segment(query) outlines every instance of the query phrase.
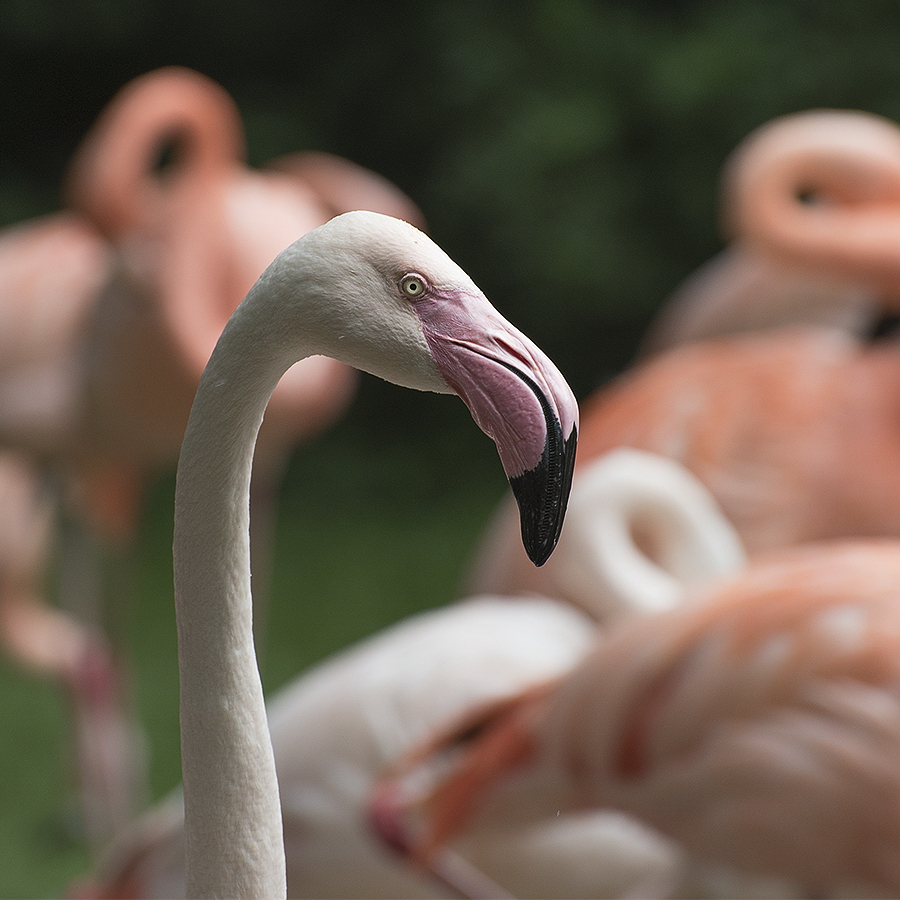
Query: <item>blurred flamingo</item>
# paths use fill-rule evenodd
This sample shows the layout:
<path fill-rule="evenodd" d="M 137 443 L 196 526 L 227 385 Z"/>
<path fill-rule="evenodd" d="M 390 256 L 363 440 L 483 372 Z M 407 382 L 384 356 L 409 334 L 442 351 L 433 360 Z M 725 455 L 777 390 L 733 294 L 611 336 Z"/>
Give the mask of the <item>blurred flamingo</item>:
<path fill-rule="evenodd" d="M 142 747 L 126 705 L 124 668 L 99 626 L 45 602 L 46 566 L 54 545 L 55 523 L 68 498 L 59 488 L 60 477 L 50 474 L 50 460 L 8 448 L 10 444 L 29 450 L 44 443 L 51 431 L 71 425 L 77 386 L 72 376 L 78 367 L 74 338 L 84 332 L 95 300 L 111 265 L 111 248 L 98 232 L 74 212 L 62 210 L 0 231 L 0 407 L 3 417 L 19 432 L 14 442 L 5 434 L 0 459 L 0 643 L 9 660 L 32 674 L 59 682 L 71 702 L 75 763 L 83 827 L 90 847 L 101 848 L 115 828 L 129 821 L 142 788 Z"/>
<path fill-rule="evenodd" d="M 726 162 L 722 179 L 723 229 L 732 243 L 688 278 L 663 307 L 644 342 L 644 351 L 656 352 L 681 343 L 733 333 L 795 324 L 832 325 L 863 333 L 879 315 L 882 302 L 893 310 L 900 295 L 900 259 L 896 218 L 900 201 L 900 126 L 875 114 L 849 110 L 812 110 L 777 118 L 757 129 L 741 143 Z"/>
<path fill-rule="evenodd" d="M 103 633 L 70 613 L 47 604 L 42 593 L 44 570 L 52 539 L 56 500 L 48 484 L 42 484 L 39 471 L 26 459 L 9 451 L 0 454 L 0 641 L 7 657 L 27 672 L 59 682 L 71 701 L 77 772 L 84 827 L 90 845 L 98 848 L 133 815 L 132 801 L 140 795 L 142 770 L 138 736 L 131 731 L 131 718 L 123 714 L 128 699 L 122 694 L 123 680 L 119 665 Z"/>
<path fill-rule="evenodd" d="M 91 433 L 99 439 L 102 461 L 87 472 L 88 502 L 101 518 L 131 520 L 144 470 L 174 463 L 196 385 L 228 316 L 275 255 L 290 242 L 340 212 L 366 207 L 421 224 L 421 215 L 409 199 L 386 180 L 354 164 L 323 153 L 295 155 L 275 162 L 282 169 L 252 170 L 243 165 L 243 136 L 237 108 L 223 89 L 195 71 L 174 67 L 154 71 L 128 84 L 106 108 L 72 161 L 67 190 L 71 205 L 96 226 L 117 250 L 114 270 L 99 298 L 86 349 Z M 271 498 L 288 451 L 328 426 L 347 406 L 357 379 L 354 370 L 325 357 L 314 357 L 297 364 L 281 380 L 269 406 L 256 455 L 254 498 Z M 110 491 L 106 484 L 111 472 L 119 473 L 119 485 L 134 485 L 130 491 Z M 170 149 L 171 163 L 157 171 L 160 154 Z M 107 500 L 118 492 L 121 504 L 117 511 Z M 266 509 L 260 507 L 255 525 L 263 524 Z"/>
<path fill-rule="evenodd" d="M 402 844 L 418 861 L 440 860 L 440 847 L 465 830 L 554 818 L 562 811 L 611 807 L 628 813 L 673 839 L 694 858 L 764 877 L 784 880 L 803 896 L 897 896 L 900 891 L 900 633 L 900 542 L 858 541 L 793 548 L 760 561 L 690 604 L 655 615 L 628 618 L 609 631 L 571 674 L 471 713 L 446 734 L 417 752 L 375 793 L 375 818 L 392 844 Z"/>
<path fill-rule="evenodd" d="M 750 554 L 820 539 L 860 536 L 900 536 L 900 393 L 900 348 L 892 341 L 869 343 L 840 329 L 798 327 L 686 345 L 649 357 L 583 402 L 577 470 L 616 448 L 629 447 L 668 456 L 686 468 L 706 487 Z M 513 594 L 531 574 L 514 542 L 515 529 L 501 510 L 486 531 L 468 591 Z"/>
<path fill-rule="evenodd" d="M 125 548 L 134 539 L 143 491 L 152 475 L 174 464 L 198 377 L 227 317 L 265 266 L 284 246 L 356 199 L 417 221 L 421 218 L 413 203 L 380 176 L 327 154 L 299 155 L 291 164 L 298 173 L 255 172 L 242 166 L 242 133 L 235 105 L 219 85 L 185 68 L 154 71 L 131 83 L 111 102 L 76 154 L 65 187 L 72 209 L 6 229 L 0 238 L 0 443 L 29 455 L 63 487 L 58 505 L 73 512 L 95 541 Z M 254 487 L 258 596 L 264 596 L 267 542 L 278 478 L 289 450 L 330 424 L 350 402 L 356 378 L 354 370 L 320 356 L 297 365 L 278 386 L 263 432 Z M 89 628 L 48 607 L 38 609 L 36 590 L 26 611 L 0 617 L 7 645 L 14 647 L 26 640 L 47 648 L 61 630 L 49 625 L 63 616 L 75 629 L 100 630 L 102 613 Z M 107 822 L 120 826 L 131 817 L 121 815 L 134 801 L 109 796 Z M 76 612 L 90 619 L 98 598 L 75 597 Z M 38 585 L 45 559 L 29 556 L 31 585 Z M 110 748 L 81 763 L 87 767 L 118 754 Z M 42 510 L 40 492 L 34 485 L 32 517 Z M 156 165 L 167 148 L 176 154 L 169 166 Z M 63 573 L 64 588 L 77 579 L 69 569 Z M 19 491 L 20 509 L 25 516 L 26 492 Z M 57 651 L 65 659 L 70 653 L 64 640 Z M 88 709 L 75 718 L 90 721 Z M 115 765 L 107 781 L 117 782 Z M 110 686 L 110 698 L 122 692 Z"/>
<path fill-rule="evenodd" d="M 513 695 L 575 664 L 595 638 L 596 620 L 566 604 L 534 596 L 515 598 L 477 597 L 409 619 L 315 667 L 278 693 L 268 708 L 284 820 L 289 897 L 354 897 L 447 896 L 447 887 L 431 883 L 374 844 L 366 828 L 365 803 L 379 773 L 472 707 Z M 619 451 L 596 463 L 588 484 L 573 484 L 569 513 L 556 551 L 540 572 L 563 555 L 563 566 L 571 554 L 566 545 L 568 527 L 582 516 L 585 498 L 608 509 L 608 541 L 592 557 L 592 575 L 611 588 L 609 605 L 641 610 L 687 586 L 643 553 L 648 543 L 629 544 L 629 516 L 649 508 L 655 530 L 664 534 L 672 567 L 688 583 L 713 573 L 696 569 L 699 561 L 719 575 L 740 565 L 740 547 L 700 487 L 668 460 L 633 451 Z M 554 897 L 614 897 L 646 882 L 675 877 L 683 860 L 677 849 L 620 813 L 606 812 L 536 824 L 475 831 L 456 847 L 447 878 L 475 894 L 483 887 L 468 865 L 515 894 Z M 90 897 L 184 897 L 183 814 L 180 794 L 176 794 L 128 830 L 93 880 Z M 704 895 L 715 896 L 719 881 Z"/>
<path fill-rule="evenodd" d="M 322 662 L 281 690 L 269 703 L 268 716 L 276 763 L 284 828 L 289 897 L 429 897 L 452 896 L 381 848 L 368 832 L 366 814 L 367 795 L 381 770 L 473 705 L 507 696 L 568 670 L 592 644 L 594 624 L 573 607 L 543 598 L 523 598 L 521 602 L 484 597 L 421 613 Z M 643 836 L 641 828 L 618 816 L 617 822 L 566 824 L 565 828 L 522 828 L 479 833 L 457 848 L 462 857 L 514 891 L 529 891 L 530 896 L 592 896 L 607 882 L 619 887 L 648 872 L 668 872 L 674 856 L 663 841 Z M 183 805 L 179 791 L 119 837 L 108 859 L 78 896 L 161 898 L 185 897 Z M 597 872 L 579 862 L 566 842 L 572 840 L 580 848 L 624 858 L 615 873 Z M 560 895 L 558 885 L 564 876 L 575 892 Z"/>
<path fill-rule="evenodd" d="M 704 484 L 738 532 L 749 553 L 827 537 L 900 534 L 900 493 L 895 464 L 900 444 L 894 386 L 900 373 L 900 356 L 893 341 L 872 342 L 851 327 L 847 312 L 857 325 L 880 309 L 895 312 L 900 291 L 900 216 L 893 218 L 900 196 L 900 128 L 884 118 L 852 111 L 812 111 L 772 121 L 746 140 L 726 168 L 726 213 L 735 242 L 701 279 L 705 286 L 665 315 L 650 342 L 657 352 L 584 401 L 579 465 L 622 445 L 666 455 L 682 464 Z M 533 577 L 514 544 L 507 513 L 499 513 L 485 538 L 468 590 L 509 593 Z M 796 276 L 816 299 L 812 306 L 792 307 L 797 294 L 762 291 L 759 303 L 742 291 L 760 288 L 760 272 L 782 287 Z M 767 327 L 798 318 L 822 323 L 722 337 L 721 332 Z M 846 303 L 845 285 L 864 285 L 878 305 Z M 707 335 L 720 337 L 665 351 L 663 346 Z"/>
<path fill-rule="evenodd" d="M 738 537 L 706 489 L 687 470 L 667 457 L 631 448 L 616 448 L 580 467 L 573 481 L 566 519 L 556 551 L 543 567 L 517 565 L 518 559 L 506 537 L 515 530 L 515 523 L 502 521 L 516 511 L 504 505 L 497 514 L 502 518 L 487 533 L 503 538 L 496 546 L 489 541 L 481 550 L 482 562 L 475 564 L 473 578 L 476 584 L 502 584 L 505 594 L 535 593 L 572 602 L 597 620 L 607 622 L 624 614 L 664 609 L 676 604 L 686 592 L 711 579 L 729 574 L 744 566 L 744 553 Z"/>

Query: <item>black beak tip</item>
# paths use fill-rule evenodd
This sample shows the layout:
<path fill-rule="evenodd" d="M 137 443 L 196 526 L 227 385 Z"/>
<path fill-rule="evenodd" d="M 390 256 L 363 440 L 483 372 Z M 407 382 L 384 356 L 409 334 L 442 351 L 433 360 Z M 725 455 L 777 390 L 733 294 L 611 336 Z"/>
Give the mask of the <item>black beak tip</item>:
<path fill-rule="evenodd" d="M 577 429 L 573 427 L 571 435 L 564 441 L 559 438 L 555 439 L 549 436 L 541 459 L 536 467 L 509 480 L 519 508 L 522 538 L 527 555 L 536 566 L 542 566 L 549 558 L 556 546 L 562 529 L 572 481 L 577 440 Z"/>

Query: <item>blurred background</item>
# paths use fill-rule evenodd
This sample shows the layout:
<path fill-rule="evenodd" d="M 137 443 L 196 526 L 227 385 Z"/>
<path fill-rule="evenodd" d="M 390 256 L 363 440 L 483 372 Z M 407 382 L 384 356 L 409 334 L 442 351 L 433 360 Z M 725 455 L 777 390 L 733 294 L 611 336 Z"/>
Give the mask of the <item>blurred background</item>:
<path fill-rule="evenodd" d="M 164 64 L 191 66 L 219 82 L 235 99 L 244 117 L 251 165 L 300 149 L 326 150 L 371 168 L 400 186 L 424 211 L 432 236 L 467 270 L 500 310 L 549 352 L 581 398 L 626 366 L 650 317 L 681 280 L 723 246 L 716 213 L 721 163 L 750 130 L 778 115 L 815 107 L 862 108 L 900 121 L 900 7 L 895 0 L 694 0 L 494 0 L 396 0 L 388 5 L 352 0 L 231 0 L 0 0 L 0 226 L 59 209 L 61 180 L 72 151 L 111 96 L 131 78 Z M 348 415 L 333 429 L 294 456 L 282 498 L 263 669 L 269 691 L 323 655 L 408 613 L 453 599 L 477 534 L 505 488 L 494 449 L 454 398 L 414 395 L 366 378 Z M 74 820 L 65 705 L 57 690 L 0 663 L 0 897 L 39 897 L 59 894 L 88 864 Z M 121 620 L 147 740 L 153 798 L 178 784 L 177 690 L 170 564 L 172 480 L 162 478 L 148 500 Z"/>

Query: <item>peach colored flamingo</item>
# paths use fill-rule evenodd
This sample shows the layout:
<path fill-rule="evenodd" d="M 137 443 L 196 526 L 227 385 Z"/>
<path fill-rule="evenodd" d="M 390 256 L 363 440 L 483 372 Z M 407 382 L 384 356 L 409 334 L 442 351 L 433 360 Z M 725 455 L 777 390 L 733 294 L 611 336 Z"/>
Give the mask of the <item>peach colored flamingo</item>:
<path fill-rule="evenodd" d="M 508 599 L 480 597 L 416 615 L 322 662 L 276 694 L 267 707 L 280 791 L 285 843 L 289 898 L 421 898 L 453 895 L 413 870 L 373 841 L 365 819 L 368 794 L 382 770 L 475 704 L 492 702 L 567 671 L 592 644 L 594 623 L 571 606 L 535 596 L 512 603 Z M 530 827 L 476 831 L 457 850 L 452 870 L 458 879 L 465 863 L 477 867 L 508 890 L 546 897 L 608 896 L 645 877 L 669 875 L 675 870 L 679 854 L 631 821 L 621 816 Z M 75 890 L 78 897 L 185 898 L 183 802 L 179 791 L 125 832 L 90 882 Z M 615 861 L 614 870 L 595 871 L 598 854 Z"/>
<path fill-rule="evenodd" d="M 0 641 L 7 657 L 28 672 L 60 682 L 72 702 L 76 766 L 85 828 L 89 844 L 97 849 L 134 814 L 131 803 L 140 791 L 141 760 L 136 754 L 138 742 L 123 711 L 125 704 L 118 664 L 103 634 L 69 613 L 45 603 L 42 590 L 43 568 L 49 552 L 56 503 L 49 485 L 42 485 L 39 473 L 27 460 L 11 452 L 0 453 Z"/>
<path fill-rule="evenodd" d="M 15 336 L 0 366 L 0 441 L 61 463 L 75 474 L 83 501 L 99 528 L 113 535 L 131 532 L 146 472 L 174 464 L 196 383 L 224 322 L 259 274 L 285 244 L 350 206 L 377 205 L 377 210 L 421 223 L 421 214 L 400 191 L 372 172 L 327 154 L 298 154 L 295 165 L 287 157 L 278 163 L 286 171 L 254 171 L 243 166 L 243 134 L 234 102 L 218 85 L 196 72 L 174 67 L 151 72 L 126 86 L 107 107 L 75 155 L 65 189 L 73 210 L 10 230 L 0 244 L 0 262 L 9 262 L 8 274 L 0 270 L 5 300 L 0 315 L 9 327 L 2 333 Z M 287 449 L 319 431 L 346 408 L 356 377 L 350 368 L 317 358 L 294 368 L 278 387 L 261 437 L 260 462 L 277 469 Z M 158 157 L 168 147 L 174 148 L 173 164 L 156 172 Z"/>
<path fill-rule="evenodd" d="M 100 295 L 87 349 L 91 431 L 101 441 L 80 469 L 81 495 L 94 519 L 110 519 L 114 532 L 130 530 L 147 473 L 174 463 L 198 379 L 228 316 L 278 251 L 297 237 L 349 209 L 368 208 L 422 224 L 421 213 L 401 191 L 375 173 L 326 153 L 300 154 L 275 161 L 278 168 L 254 171 L 245 166 L 242 127 L 234 102 L 220 86 L 192 70 L 172 67 L 149 73 L 126 86 L 106 108 L 72 162 L 68 191 L 70 202 L 108 238 L 117 251 L 115 271 Z M 259 613 L 264 605 L 278 484 L 291 449 L 325 430 L 347 407 L 355 390 L 356 372 L 326 356 L 304 359 L 285 374 L 272 396 L 256 452 L 251 496 Z M 160 173 L 154 168 L 164 148 L 172 148 L 172 163 Z"/>
<path fill-rule="evenodd" d="M 281 795 L 289 897 L 354 897 L 447 896 L 447 885 L 433 884 L 372 843 L 366 825 L 365 804 L 378 775 L 431 734 L 441 732 L 470 707 L 512 695 L 574 665 L 594 639 L 596 622 L 569 604 L 534 596 L 511 599 L 482 596 L 414 617 L 324 662 L 283 689 L 269 704 L 268 716 Z M 733 534 L 711 506 L 705 492 L 671 461 L 635 451 L 619 451 L 598 462 L 588 484 L 575 482 L 558 548 L 542 569 L 573 556 L 566 543 L 571 521 L 585 515 L 585 500 L 607 504 L 611 518 L 603 532 L 612 539 L 592 556 L 592 576 L 609 585 L 611 598 L 629 608 L 649 608 L 648 601 L 668 603 L 690 581 L 735 568 L 742 561 Z M 617 897 L 638 884 L 676 876 L 682 859 L 677 849 L 621 814 L 606 812 L 533 826 L 475 830 L 455 850 L 446 880 L 476 895 L 483 887 L 474 872 L 480 871 L 512 893 L 548 897 Z M 80 888 L 94 897 L 184 897 L 183 808 L 178 793 L 128 829 L 90 883 Z M 667 547 L 662 559 L 676 574 L 639 557 L 645 542 L 622 548 L 633 517 L 639 520 L 642 507 Z M 716 881 L 705 895 L 714 896 L 721 882 Z"/>
<path fill-rule="evenodd" d="M 499 537 L 495 544 L 488 539 L 472 569 L 474 584 L 502 584 L 505 594 L 535 593 L 568 601 L 604 623 L 624 614 L 659 610 L 677 604 L 685 593 L 706 581 L 732 573 L 745 565 L 744 551 L 735 532 L 703 485 L 679 464 L 661 455 L 623 447 L 602 455 L 581 467 L 574 478 L 567 516 L 556 552 L 542 568 L 518 566 L 518 554 L 506 539 L 513 524 L 505 520 L 515 511 L 504 504 L 488 533 Z"/>
<path fill-rule="evenodd" d="M 68 191 L 72 205 L 91 221 L 117 249 L 116 269 L 99 300 L 96 323 L 89 336 L 91 423 L 102 439 L 103 462 L 101 480 L 112 470 L 120 473 L 122 484 L 140 482 L 141 469 L 173 462 L 184 430 L 195 386 L 225 321 L 260 273 L 283 246 L 337 214 L 369 204 L 377 211 L 421 223 L 421 214 L 401 192 L 375 174 L 327 154 L 300 155 L 295 168 L 285 158 L 278 163 L 284 170 L 249 170 L 243 163 L 243 137 L 238 113 L 231 98 L 215 83 L 191 70 L 170 68 L 152 72 L 126 86 L 105 110 L 76 155 L 71 168 Z M 262 496 L 269 496 L 288 450 L 322 430 L 348 405 L 356 377 L 352 369 L 325 358 L 312 358 L 293 367 L 276 389 L 260 437 L 256 464 Z M 160 173 L 153 170 L 163 148 L 173 148 L 173 162 Z"/>
<path fill-rule="evenodd" d="M 561 374 L 536 346 L 497 313 L 467 275 L 421 232 L 401 220 L 369 212 L 352 212 L 336 218 L 288 246 L 265 271 L 228 322 L 203 373 L 192 408 L 179 460 L 175 504 L 174 569 L 180 681 L 186 880 L 188 896 L 277 897 L 286 895 L 286 870 L 278 783 L 253 641 L 248 500 L 254 447 L 269 397 L 285 371 L 299 359 L 318 353 L 333 354 L 382 378 L 415 389 L 459 394 L 479 425 L 493 439 L 522 510 L 522 538 L 536 564 L 546 561 L 558 540 L 570 486 L 577 427 L 577 404 Z"/>
<path fill-rule="evenodd" d="M 557 817 L 560 810 L 610 808 L 626 811 L 679 843 L 694 858 L 795 885 L 803 896 L 896 896 L 900 890 L 900 632 L 900 542 L 874 540 L 793 548 L 752 564 L 749 569 L 690 604 L 655 615 L 629 618 L 613 628 L 569 675 L 474 712 L 457 727 L 418 753 L 376 793 L 375 816 L 391 842 L 403 844 L 420 860 L 433 859 L 448 839 L 471 825 Z M 423 819 L 413 823 L 413 808 Z"/>
<path fill-rule="evenodd" d="M 900 293 L 900 259 L 894 218 L 900 198 L 900 127 L 890 120 L 869 113 L 846 110 L 812 110 L 775 119 L 757 129 L 743 141 L 727 160 L 722 177 L 723 228 L 731 244 L 691 276 L 672 296 L 654 322 L 644 343 L 644 350 L 655 352 L 677 344 L 736 332 L 796 324 L 834 325 L 861 332 L 879 313 L 881 300 L 893 304 Z"/>
<path fill-rule="evenodd" d="M 4 230 L 0 239 L 0 443 L 33 456 L 43 468 L 61 473 L 62 500 L 100 540 L 126 546 L 133 537 L 144 486 L 153 474 L 174 463 L 200 371 L 227 316 L 272 257 L 294 238 L 327 219 L 358 191 L 358 205 L 370 203 L 418 221 L 415 206 L 383 178 L 328 154 L 300 155 L 299 174 L 256 173 L 242 166 L 242 134 L 235 106 L 222 89 L 194 71 L 172 68 L 150 73 L 127 86 L 104 113 L 75 156 L 66 185 L 73 209 Z M 280 469 L 289 448 L 319 432 L 343 410 L 353 394 L 355 372 L 321 357 L 304 361 L 281 382 L 267 422 L 254 485 L 257 580 L 265 578 L 265 538 Z M 48 625 L 64 614 L 36 607 L 36 594 L 25 618 L 15 609 L 0 622 L 17 630 L 5 636 L 10 647 L 26 641 L 45 646 L 61 631 Z M 156 171 L 157 157 L 168 146 L 175 146 L 176 158 L 166 170 Z M 106 819 L 121 826 L 120 812 L 129 805 L 118 798 Z M 32 583 L 37 583 L 45 560 L 33 559 Z M 57 652 L 69 655 L 64 641 Z M 110 698 L 120 690 L 109 684 Z"/>
<path fill-rule="evenodd" d="M 122 666 L 101 631 L 75 615 L 47 604 L 44 598 L 45 569 L 53 544 L 54 521 L 64 500 L 57 490 L 59 479 L 48 477 L 47 460 L 32 460 L 28 455 L 5 447 L 0 453 L 0 642 L 7 657 L 28 672 L 58 682 L 71 702 L 74 758 L 83 825 L 89 845 L 98 850 L 115 830 L 133 817 L 135 799 L 141 794 L 141 743 L 126 710 Z M 17 436 L 15 447 L 43 446 L 52 430 L 71 425 L 76 389 L 72 376 L 77 365 L 73 336 L 83 333 L 111 262 L 111 249 L 95 229 L 71 211 L 62 211 L 2 230 L 0 241 L 0 409 Z"/>
<path fill-rule="evenodd" d="M 580 464 L 622 445 L 667 455 L 684 465 L 709 489 L 750 552 L 825 537 L 900 534 L 900 493 L 893 463 L 898 448 L 893 391 L 897 356 L 894 344 L 870 345 L 835 312 L 848 312 L 857 323 L 872 312 L 872 306 L 842 305 L 843 285 L 863 285 L 884 311 L 894 311 L 900 285 L 900 253 L 892 217 L 900 195 L 900 127 L 881 117 L 849 111 L 814 111 L 774 120 L 747 139 L 728 162 L 725 205 L 735 243 L 698 278 L 705 284 L 657 328 L 647 347 L 766 325 L 771 333 L 736 334 L 660 353 L 656 359 L 645 360 L 585 401 Z M 525 588 L 536 576 L 523 566 L 505 513 L 500 513 L 484 543 L 468 590 L 507 593 Z M 788 295 L 763 293 L 759 305 L 743 289 L 760 288 L 762 273 L 782 285 L 788 272 L 821 299 L 820 286 L 837 285 L 837 303 L 794 308 Z M 778 330 L 770 327 L 808 314 L 821 325 Z"/>
<path fill-rule="evenodd" d="M 826 538 L 900 535 L 900 394 L 900 350 L 894 342 L 864 342 L 840 329 L 795 328 L 685 345 L 647 359 L 599 390 L 582 404 L 582 430 L 576 471 L 614 448 L 630 447 L 664 455 L 681 464 L 704 485 L 735 530 L 748 554 Z M 468 591 L 513 594 L 532 578 L 514 545 L 515 529 L 502 512 L 486 531 L 477 569 L 468 586 Z"/>

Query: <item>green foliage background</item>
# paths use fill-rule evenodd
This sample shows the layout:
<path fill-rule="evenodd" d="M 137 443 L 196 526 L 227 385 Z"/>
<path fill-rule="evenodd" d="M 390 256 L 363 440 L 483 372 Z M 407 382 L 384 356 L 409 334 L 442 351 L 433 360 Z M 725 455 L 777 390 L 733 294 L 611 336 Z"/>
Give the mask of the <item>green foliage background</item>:
<path fill-rule="evenodd" d="M 0 0 L 0 226 L 57 208 L 64 164 L 100 109 L 127 80 L 157 66 L 175 63 L 195 67 L 225 85 L 244 113 L 252 164 L 304 147 L 343 154 L 388 176 L 419 203 L 437 240 L 468 270 L 500 309 L 549 351 L 581 397 L 627 364 L 647 319 L 679 281 L 718 249 L 717 182 L 722 161 L 747 132 L 777 115 L 814 107 L 860 108 L 900 120 L 900 7 L 895 0 L 472 0 L 315 0 L 232 0 Z M 479 526 L 502 490 L 499 467 L 462 409 L 445 398 L 413 397 L 367 380 L 349 419 L 319 445 L 301 453 L 287 481 L 265 670 L 271 688 L 328 651 L 409 611 L 449 600 Z M 41 896 L 56 892 L 86 863 L 65 822 L 64 711 L 56 691 L 14 671 L 0 671 L 0 710 L 7 733 L 0 755 L 5 773 L 0 798 L 0 896 Z M 168 548 L 172 485 L 164 482 L 151 499 L 136 565 L 137 600 L 126 618 L 142 714 L 147 722 L 155 796 L 177 783 L 177 724 Z M 320 602 L 293 605 L 295 581 Z"/>

